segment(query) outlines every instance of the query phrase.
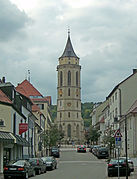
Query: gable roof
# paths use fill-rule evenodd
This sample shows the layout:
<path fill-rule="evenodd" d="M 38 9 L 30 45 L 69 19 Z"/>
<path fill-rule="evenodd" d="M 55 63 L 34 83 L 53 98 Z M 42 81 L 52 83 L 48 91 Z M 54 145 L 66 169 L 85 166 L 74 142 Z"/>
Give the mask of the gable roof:
<path fill-rule="evenodd" d="M 108 99 L 114 92 L 115 90 L 116 92 L 116 88 L 117 90 L 119 86 L 130 78 L 137 73 L 137 69 L 133 69 L 133 73 L 125 79 L 115 86 L 108 96 L 105 98 Z"/>
<path fill-rule="evenodd" d="M 0 102 L 9 103 L 7 104 L 12 104 L 12 101 L 7 97 L 5 93 L 2 92 L 2 90 L 0 90 Z"/>
<path fill-rule="evenodd" d="M 17 91 L 22 94 L 28 97 L 34 96 L 38 96 L 43 97 L 41 93 L 27 80 L 25 80 L 20 84 L 18 84 L 18 86 L 16 88 Z"/>

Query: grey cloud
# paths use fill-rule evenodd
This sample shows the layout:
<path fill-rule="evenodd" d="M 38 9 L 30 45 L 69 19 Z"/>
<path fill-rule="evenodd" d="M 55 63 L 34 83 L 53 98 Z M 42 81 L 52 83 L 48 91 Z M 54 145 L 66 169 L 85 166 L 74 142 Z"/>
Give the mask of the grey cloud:
<path fill-rule="evenodd" d="M 1 9 L 0 18 L 0 40 L 3 41 L 7 40 L 16 36 L 19 35 L 19 31 L 23 29 L 28 21 L 29 21 L 29 19 L 25 13 L 26 12 L 22 12 L 14 5 L 8 0 L 0 0 L 0 11 Z"/>

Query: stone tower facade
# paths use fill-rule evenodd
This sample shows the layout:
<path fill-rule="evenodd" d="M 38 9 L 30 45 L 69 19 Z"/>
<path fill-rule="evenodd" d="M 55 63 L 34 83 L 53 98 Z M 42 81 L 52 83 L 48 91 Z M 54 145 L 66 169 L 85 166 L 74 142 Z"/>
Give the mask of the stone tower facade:
<path fill-rule="evenodd" d="M 74 52 L 70 38 L 70 33 L 68 33 L 68 37 L 66 46 L 64 51 L 62 55 L 59 59 L 59 65 L 57 66 L 58 76 L 57 97 L 57 120 L 56 120 L 58 128 L 64 133 L 64 139 L 62 139 L 62 143 L 70 143 L 74 141 L 76 145 L 77 144 L 82 144 L 84 139 L 84 125 L 83 120 L 81 116 L 81 96 L 80 75 L 81 67 L 79 64 L 79 58 Z"/>

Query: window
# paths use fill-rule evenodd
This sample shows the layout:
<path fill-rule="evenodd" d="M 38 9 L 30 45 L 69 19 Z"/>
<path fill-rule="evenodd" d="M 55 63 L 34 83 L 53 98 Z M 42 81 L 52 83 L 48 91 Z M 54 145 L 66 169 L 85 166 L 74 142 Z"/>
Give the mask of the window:
<path fill-rule="evenodd" d="M 13 133 L 16 134 L 16 113 L 14 113 L 13 116 Z"/>
<path fill-rule="evenodd" d="M 78 98 L 79 91 L 78 93 L 78 89 L 76 89 L 76 95 Z"/>
<path fill-rule="evenodd" d="M 71 83 L 71 73 L 72 72 L 68 71 L 68 84 L 70 87 Z"/>
<path fill-rule="evenodd" d="M 1 118 L 0 121 L 0 126 L 4 126 L 4 122 Z"/>
<path fill-rule="evenodd" d="M 41 111 L 42 110 L 44 109 L 44 104 L 37 104 Z"/>
<path fill-rule="evenodd" d="M 60 113 L 60 118 L 62 118 L 62 113 Z"/>
<path fill-rule="evenodd" d="M 78 107 L 78 100 L 77 102 L 77 109 Z"/>
<path fill-rule="evenodd" d="M 62 106 L 62 101 L 60 101 L 60 106 Z"/>
<path fill-rule="evenodd" d="M 70 87 L 68 90 L 68 96 L 70 96 Z"/>
<path fill-rule="evenodd" d="M 68 116 L 70 119 L 70 112 L 68 112 Z"/>
<path fill-rule="evenodd" d="M 67 129 L 67 134 L 70 139 L 71 137 L 71 126 L 72 125 L 68 124 Z"/>
<path fill-rule="evenodd" d="M 115 100 L 117 100 L 117 91 L 115 94 Z"/>
<path fill-rule="evenodd" d="M 77 119 L 78 117 L 78 112 L 77 114 Z"/>
<path fill-rule="evenodd" d="M 78 86 L 78 70 L 76 73 L 76 86 Z"/>
<path fill-rule="evenodd" d="M 61 70 L 60 75 L 60 86 L 62 86 L 63 82 L 63 72 Z"/>

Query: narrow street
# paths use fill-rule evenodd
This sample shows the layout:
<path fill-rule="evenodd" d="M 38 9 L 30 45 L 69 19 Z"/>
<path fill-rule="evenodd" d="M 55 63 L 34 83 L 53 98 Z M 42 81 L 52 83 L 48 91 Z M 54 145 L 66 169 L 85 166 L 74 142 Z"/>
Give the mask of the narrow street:
<path fill-rule="evenodd" d="M 94 179 L 106 179 L 106 164 L 104 161 L 96 159 L 92 154 L 88 152 L 86 153 L 78 153 L 77 154 L 76 149 L 63 149 L 62 153 L 61 151 L 61 156 L 59 160 L 58 161 L 58 168 L 55 170 L 51 171 L 47 171 L 47 173 L 40 175 L 35 176 L 37 177 L 33 177 L 33 179 L 55 179 L 85 179 L 83 178 L 89 179 L 93 178 Z"/>

